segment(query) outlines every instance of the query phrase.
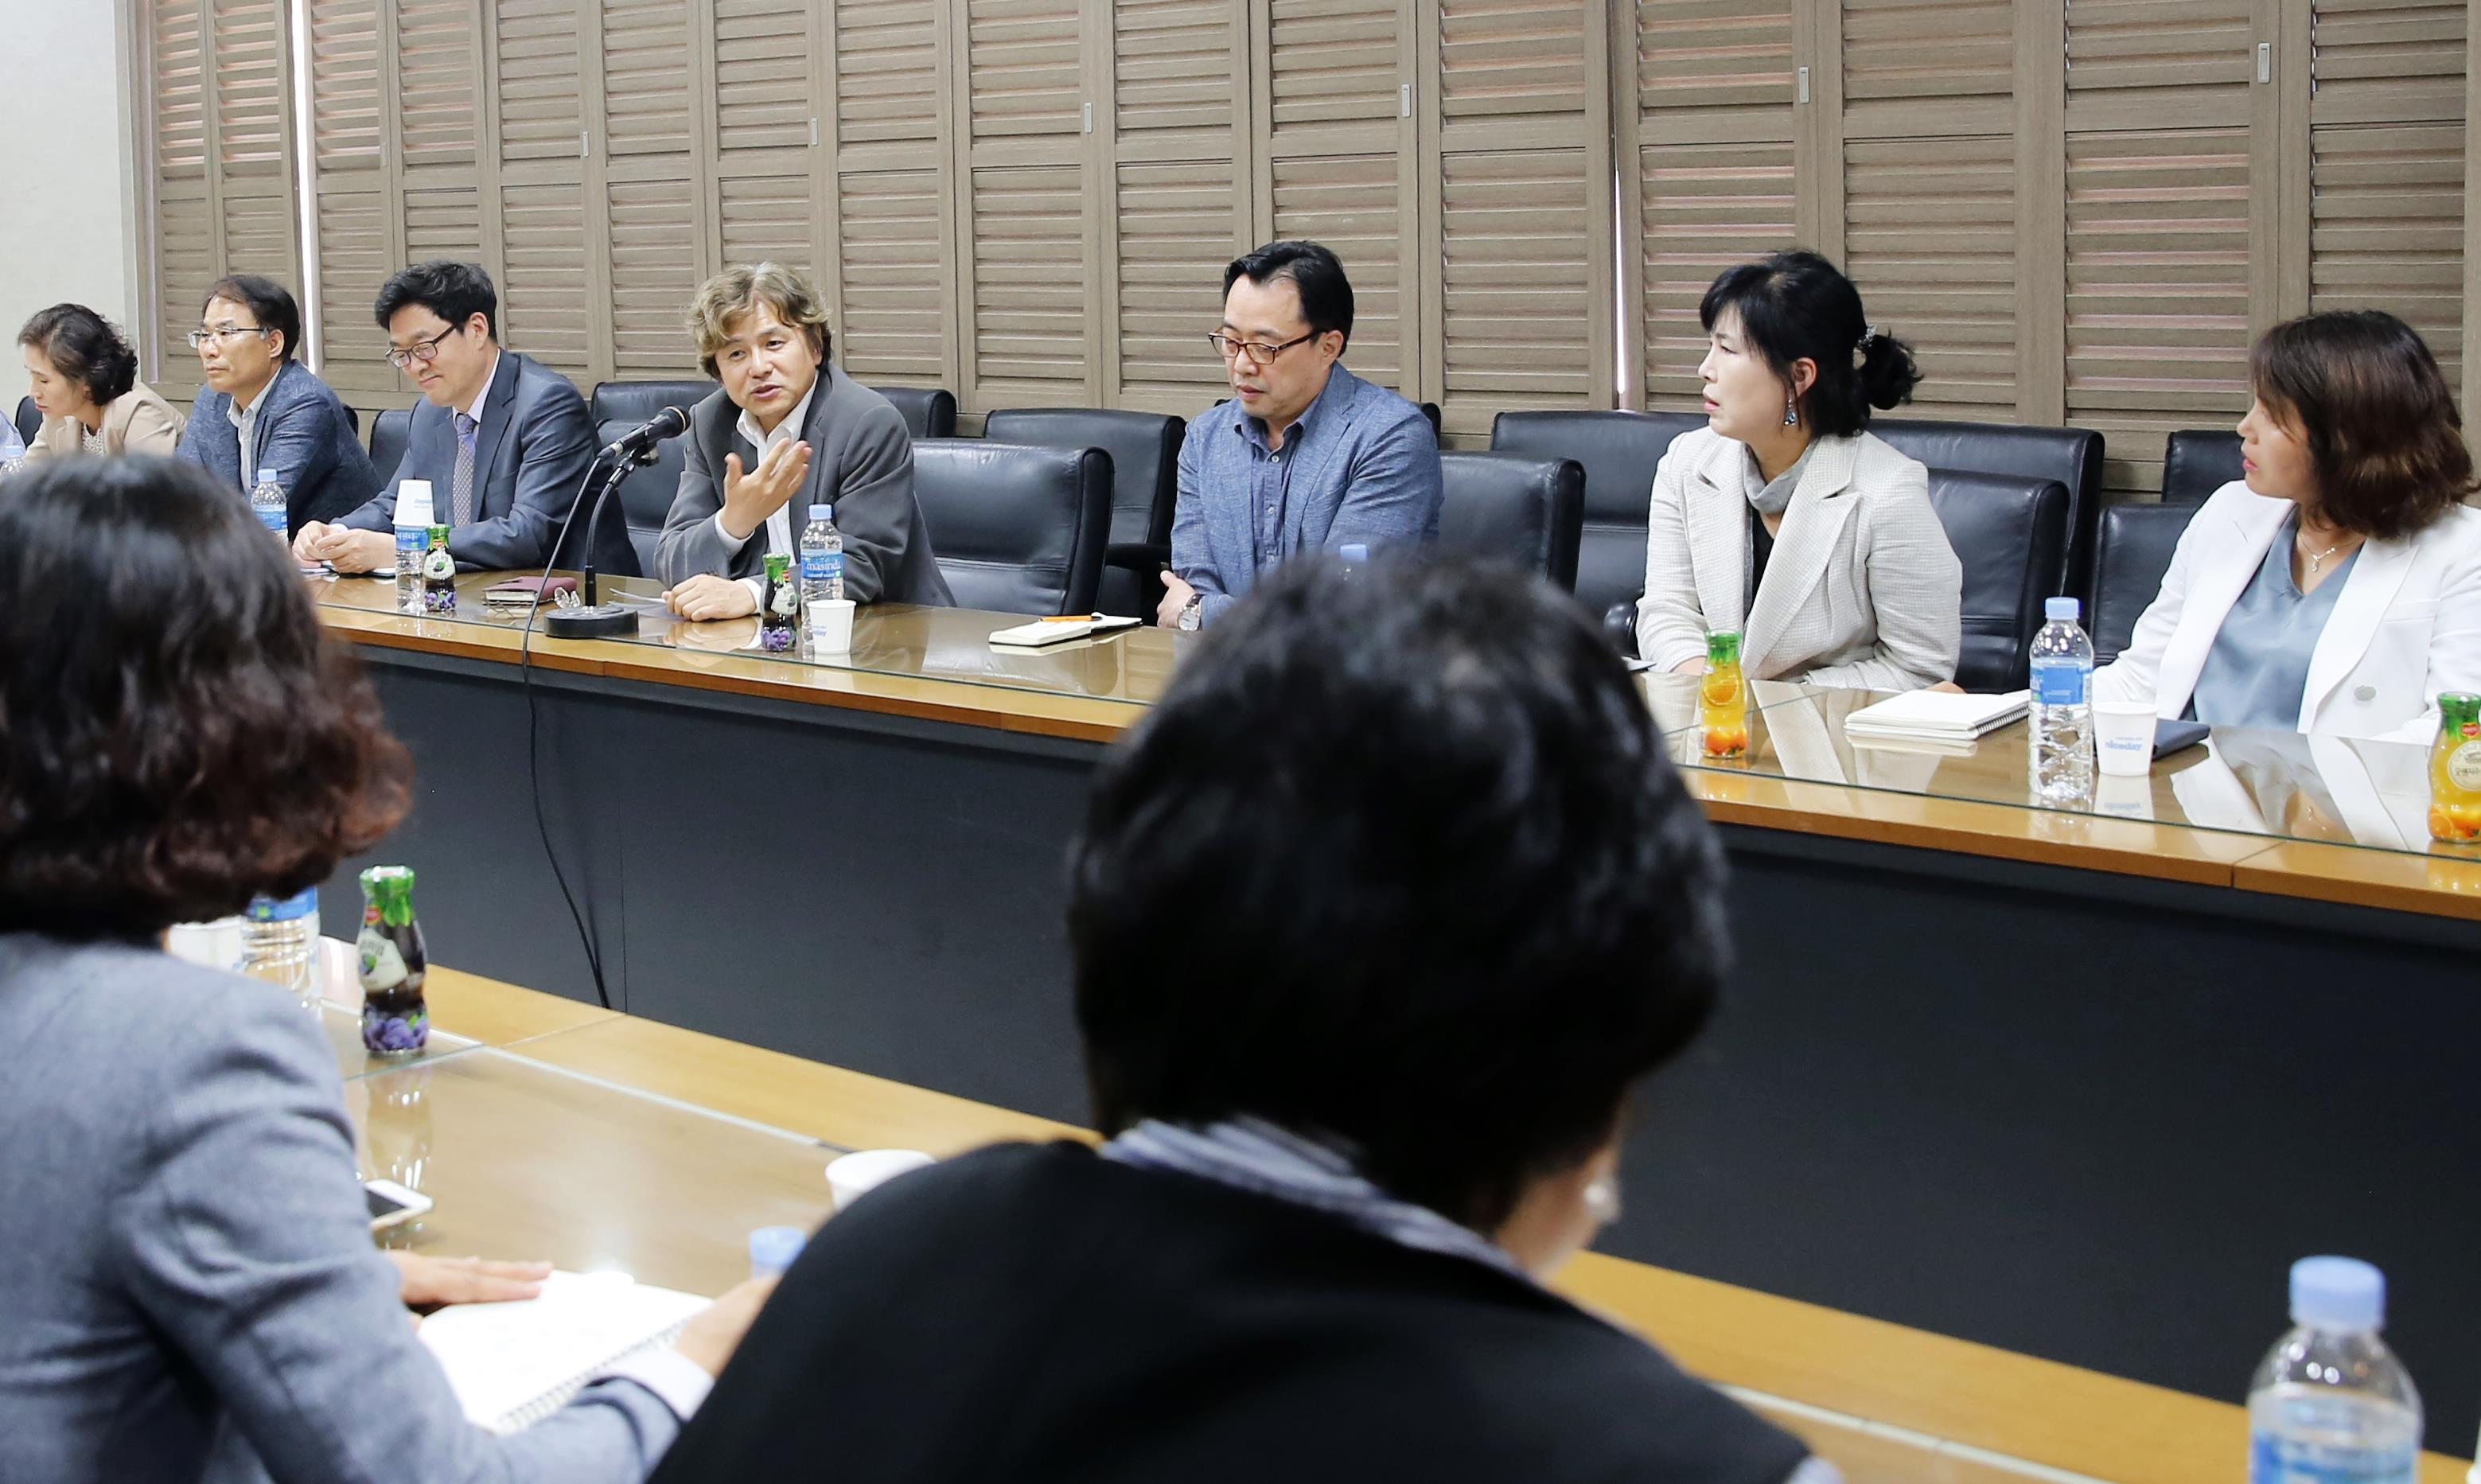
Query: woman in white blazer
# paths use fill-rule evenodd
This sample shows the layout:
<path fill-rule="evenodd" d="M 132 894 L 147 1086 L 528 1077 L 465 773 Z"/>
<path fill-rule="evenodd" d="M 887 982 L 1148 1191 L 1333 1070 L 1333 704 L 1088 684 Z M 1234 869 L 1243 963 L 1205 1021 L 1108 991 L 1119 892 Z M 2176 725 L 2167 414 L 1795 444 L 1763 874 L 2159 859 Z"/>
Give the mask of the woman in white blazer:
<path fill-rule="evenodd" d="M 1709 632 L 1741 633 L 1741 664 L 1748 676 L 1904 691 L 1950 681 L 1960 653 L 1960 566 L 1929 501 L 1925 467 L 1865 431 L 1871 407 L 1894 407 L 1920 378 L 1905 345 L 1867 324 L 1858 292 L 1830 262 L 1798 249 L 1730 269 L 1709 288 L 1699 311 L 1711 344 L 1700 371 L 1710 427 L 1676 438 L 1658 465 L 1652 490 L 1646 584 L 1636 615 L 1639 654 L 1658 667 L 1692 674 L 1704 669 Z"/>
<path fill-rule="evenodd" d="M 2437 727 L 2436 696 L 2442 690 L 2481 690 L 2481 514 L 2460 504 L 2474 488 L 2473 467 L 2449 391 L 2426 345 L 2395 317 L 2374 311 L 2317 314 L 2276 326 L 2252 352 L 2253 406 L 2241 425 L 2245 479 L 2220 487 L 2200 508 L 2181 539 L 2156 598 L 2140 617 L 2127 650 L 2093 677 L 2097 698 L 2153 699 L 2157 715 L 2226 726 L 2282 727 L 2320 736 L 2427 742 Z"/>

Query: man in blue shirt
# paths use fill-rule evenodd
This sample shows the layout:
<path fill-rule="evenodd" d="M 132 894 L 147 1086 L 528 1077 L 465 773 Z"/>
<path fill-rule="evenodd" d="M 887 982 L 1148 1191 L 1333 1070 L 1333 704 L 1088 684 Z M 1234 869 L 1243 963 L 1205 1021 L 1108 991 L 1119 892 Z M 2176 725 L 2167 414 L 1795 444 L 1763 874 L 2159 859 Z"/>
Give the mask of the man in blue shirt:
<path fill-rule="evenodd" d="M 1162 626 L 1193 630 L 1212 622 L 1265 572 L 1298 553 L 1358 544 L 1372 547 L 1431 541 L 1437 534 L 1442 487 L 1436 438 L 1426 418 L 1413 403 L 1353 375 L 1341 364 L 1354 319 L 1352 291 L 1336 254 L 1314 242 L 1285 241 L 1266 245 L 1226 267 L 1224 320 L 1210 339 L 1223 358 L 1234 396 L 1189 423 L 1179 459 L 1171 564 L 1156 617 Z"/>

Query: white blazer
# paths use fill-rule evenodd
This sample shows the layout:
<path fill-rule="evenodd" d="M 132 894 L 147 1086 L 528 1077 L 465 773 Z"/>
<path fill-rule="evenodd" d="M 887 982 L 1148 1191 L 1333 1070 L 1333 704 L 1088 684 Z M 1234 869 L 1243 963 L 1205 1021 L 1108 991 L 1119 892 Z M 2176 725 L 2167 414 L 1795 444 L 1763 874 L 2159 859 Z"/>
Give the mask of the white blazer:
<path fill-rule="evenodd" d="M 1789 505 L 1754 605 L 1746 601 L 1749 506 L 1743 480 L 1744 444 L 1697 429 L 1675 438 L 1658 467 L 1652 489 L 1646 585 L 1636 616 L 1639 654 L 1660 669 L 1705 655 L 1708 631 L 1740 631 L 1743 672 L 1755 678 L 1788 678 L 1837 687 L 1910 691 L 1952 678 L 1959 656 L 1961 568 L 1928 498 L 1926 467 L 1870 434 L 1818 439 Z"/>
<path fill-rule="evenodd" d="M 2481 512 L 2459 506 L 2415 536 L 2363 544 L 2312 653 L 2295 729 L 2314 735 L 2427 742 L 2437 728 L 2436 696 L 2442 690 L 2481 691 Z M 2139 618 L 2127 650 L 2093 676 L 2097 698 L 2154 697 L 2159 717 L 2182 715 L 2224 620 L 2258 570 L 2294 506 L 2287 500 L 2259 496 L 2237 481 L 2221 487 L 2200 508 L 2181 538 L 2157 596 Z"/>

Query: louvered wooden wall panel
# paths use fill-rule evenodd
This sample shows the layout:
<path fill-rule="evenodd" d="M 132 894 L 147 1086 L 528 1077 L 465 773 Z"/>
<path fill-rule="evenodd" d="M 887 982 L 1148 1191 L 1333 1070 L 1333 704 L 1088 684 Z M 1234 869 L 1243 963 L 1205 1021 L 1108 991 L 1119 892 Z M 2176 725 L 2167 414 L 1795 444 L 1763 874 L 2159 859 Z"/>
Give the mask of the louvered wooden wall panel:
<path fill-rule="evenodd" d="M 2463 330 L 2464 129 L 2459 123 L 2399 126 L 2335 126 L 2312 130 L 2311 309 L 2375 308 L 2393 313 L 2424 336 L 2453 384 L 2461 375 Z"/>
<path fill-rule="evenodd" d="M 587 265 L 588 252 L 583 187 L 572 184 L 535 184 L 503 188 L 501 202 L 505 261 L 501 289 L 503 341 L 588 387 L 594 379 L 593 338 L 588 318 L 606 313 L 605 306 L 591 304 Z"/>
<path fill-rule="evenodd" d="M 940 137 L 937 42 L 940 6 L 933 0 L 835 0 L 834 97 L 839 146 L 848 149 L 860 144 L 900 141 L 934 141 Z"/>
<path fill-rule="evenodd" d="M 609 188 L 610 317 L 614 375 L 677 374 L 691 351 L 682 325 L 682 311 L 695 292 L 700 276 L 693 238 L 684 227 L 685 204 L 692 186 L 684 179 L 613 181 Z"/>
<path fill-rule="evenodd" d="M 321 273 L 321 300 L 318 313 L 322 346 L 322 375 L 335 387 L 377 392 L 395 390 L 395 372 L 385 363 L 386 338 L 372 317 L 379 287 L 396 267 L 388 248 L 388 199 L 378 191 L 323 191 L 319 194 L 316 238 Z"/>
<path fill-rule="evenodd" d="M 1071 166 L 976 169 L 972 175 L 974 323 L 973 366 L 981 400 L 979 411 L 1019 401 L 1075 404 L 1086 399 L 1085 269 L 1080 171 Z"/>
<path fill-rule="evenodd" d="M 312 114 L 309 121 L 315 169 L 322 176 L 337 171 L 379 171 L 382 143 L 379 43 L 378 34 L 379 0 L 310 0 Z"/>
<path fill-rule="evenodd" d="M 1588 87 L 1599 88 L 1602 80 L 1588 75 L 1584 34 L 1585 7 L 1577 0 L 1439 0 L 1441 35 L 1441 113 L 1448 119 L 1584 113 Z"/>
<path fill-rule="evenodd" d="M 714 25 L 715 72 L 713 85 L 718 148 L 724 153 L 752 149 L 808 146 L 811 119 L 822 106 L 814 101 L 809 66 L 808 0 L 716 0 Z"/>
<path fill-rule="evenodd" d="M 1399 115 L 1399 53 L 1411 39 L 1399 35 L 1398 8 L 1394 0 L 1267 0 L 1270 45 L 1271 126 L 1276 138 L 1299 126 L 1353 121 L 1394 120 Z"/>
<path fill-rule="evenodd" d="M 2102 431 L 2108 459 L 2105 482 L 2111 489 L 2156 490 L 2165 435 L 2175 430 L 2234 424 L 2248 406 L 2251 265 L 2249 137 L 2245 128 L 2174 133 L 2073 135 L 2068 142 L 2065 413 L 2070 424 Z"/>
<path fill-rule="evenodd" d="M 2311 6 L 2312 87 L 2311 119 L 2318 124 L 2433 121 L 2463 118 L 2465 111 L 2465 43 L 2468 7 L 2459 0 L 2318 0 Z"/>
<path fill-rule="evenodd" d="M 1122 131 L 1179 136 L 1197 157 L 1230 159 L 1234 119 L 1235 21 L 1239 12 L 1229 0 L 1116 0 L 1112 7 L 1116 126 Z"/>
<path fill-rule="evenodd" d="M 842 281 L 844 308 L 839 329 L 839 363 L 864 383 L 938 384 L 946 373 L 944 323 L 953 279 L 943 240 L 940 212 L 945 184 L 937 170 L 849 172 L 839 175 L 837 268 Z"/>
<path fill-rule="evenodd" d="M 206 287 L 224 272 L 215 255 L 215 223 L 204 201 L 186 201 L 161 203 L 156 247 L 158 311 L 152 329 L 160 354 L 160 371 L 149 381 L 167 396 L 192 397 L 199 378 L 196 355 L 181 339 L 196 325 Z"/>
<path fill-rule="evenodd" d="M 578 159 L 586 127 L 578 14 L 575 0 L 494 0 L 498 75 L 501 157 L 504 162 Z"/>
<path fill-rule="evenodd" d="M 2013 133 L 2014 8 L 2010 0 L 1842 0 L 1841 19 L 1844 137 L 1854 140 Z"/>
<path fill-rule="evenodd" d="M 690 10 L 676 0 L 600 0 L 603 60 L 604 127 L 612 155 L 686 154 L 692 147 L 692 110 Z"/>
<path fill-rule="evenodd" d="M 1401 318 L 1404 307 L 1397 254 L 1400 230 L 1397 163 L 1391 155 L 1272 161 L 1273 234 L 1276 238 L 1310 238 L 1329 246 L 1345 265 L 1354 289 L 1356 318 L 1346 360 L 1357 376 L 1401 391 L 1406 386 Z"/>
<path fill-rule="evenodd" d="M 397 0 L 397 65 L 401 103 L 399 124 L 405 167 L 443 166 L 471 169 L 480 136 L 476 84 L 482 74 L 480 38 L 476 32 L 473 0 Z"/>
<path fill-rule="evenodd" d="M 446 258 L 473 261 L 482 255 L 482 227 L 479 192 L 470 186 L 408 190 L 404 198 L 406 257 L 413 261 Z"/>
<path fill-rule="evenodd" d="M 1907 415 L 2010 421 L 2016 397 L 2016 321 L 2013 141 L 2003 138 L 1854 143 L 1847 146 L 1845 168 L 1845 269 L 1860 290 L 1870 320 L 1914 344 L 1925 378 Z"/>
<path fill-rule="evenodd" d="M 287 112 L 285 55 L 289 49 L 284 0 L 211 0 L 215 75 L 217 157 L 226 181 L 268 180 L 289 190 L 285 142 Z"/>
<path fill-rule="evenodd" d="M 747 264 L 770 260 L 811 273 L 819 262 L 812 239 L 811 179 L 806 173 L 795 175 L 758 175 L 727 177 L 719 181 L 722 260 L 727 264 Z"/>
<path fill-rule="evenodd" d="M 1486 434 L 1490 415 L 1501 407 L 1607 404 L 1610 370 L 1589 358 L 1589 325 L 1598 310 L 1588 288 L 1587 255 L 1598 249 L 1589 228 L 1582 150 L 1543 150 L 1519 153 L 1449 155 L 1443 162 L 1442 219 L 1445 382 L 1442 405 L 1477 399 L 1465 421 Z"/>
<path fill-rule="evenodd" d="M 226 271 L 259 273 L 285 282 L 292 278 L 289 267 L 299 251 L 294 238 L 294 212 L 291 193 L 280 194 L 228 194 L 223 197 L 224 258 L 215 276 Z M 194 324 L 202 300 L 193 297 L 171 307 L 183 310 Z"/>
<path fill-rule="evenodd" d="M 1204 337 L 1221 315 L 1221 271 L 1233 256 L 1235 201 L 1231 186 L 1191 165 L 1129 164 L 1118 168 L 1119 373 L 1124 401 L 1188 416 L 1219 399 L 1227 382 Z"/>
<path fill-rule="evenodd" d="M 2065 0 L 2067 84 L 2066 126 L 2070 133 L 2191 126 L 2245 126 L 2251 108 L 2253 33 L 2248 0 Z"/>
<path fill-rule="evenodd" d="M 968 0 L 967 52 L 971 92 L 970 126 L 972 140 L 1034 136 L 1074 136 L 1083 133 L 1084 86 L 1080 51 L 1080 0 Z"/>
<path fill-rule="evenodd" d="M 1790 0 L 1639 0 L 1635 7 L 1635 97 L 1645 143 L 1791 143 L 1794 125 L 1795 69 Z"/>
<path fill-rule="evenodd" d="M 1645 391 L 1647 406 L 1666 410 L 1695 410 L 1703 395 L 1698 370 L 1709 347 L 1698 310 L 1708 286 L 1728 267 L 1768 250 L 1793 244 L 1795 230 L 1794 146 L 1788 143 L 1650 146 L 1641 151 L 1642 220 L 1639 237 L 1645 302 Z"/>
<path fill-rule="evenodd" d="M 151 0 L 151 36 L 155 171 L 160 180 L 203 180 L 206 172 L 206 129 L 203 69 L 205 28 L 199 0 Z"/>

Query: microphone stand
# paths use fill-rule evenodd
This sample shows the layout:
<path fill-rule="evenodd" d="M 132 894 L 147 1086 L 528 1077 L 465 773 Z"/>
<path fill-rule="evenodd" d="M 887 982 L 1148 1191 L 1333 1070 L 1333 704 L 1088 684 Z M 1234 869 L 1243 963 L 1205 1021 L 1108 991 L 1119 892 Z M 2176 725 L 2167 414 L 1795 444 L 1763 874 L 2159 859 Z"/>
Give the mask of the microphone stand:
<path fill-rule="evenodd" d="M 590 508 L 582 570 L 582 607 L 557 608 L 544 615 L 545 628 L 552 636 L 567 638 L 614 638 L 635 633 L 638 615 L 636 610 L 617 604 L 604 605 L 599 602 L 596 545 L 602 512 L 634 468 L 658 461 L 657 443 L 652 439 L 617 459 Z"/>

